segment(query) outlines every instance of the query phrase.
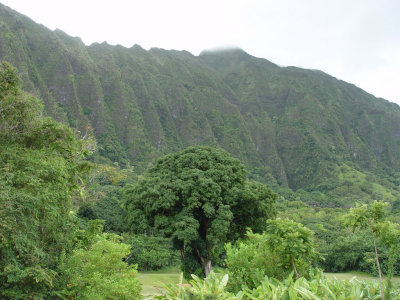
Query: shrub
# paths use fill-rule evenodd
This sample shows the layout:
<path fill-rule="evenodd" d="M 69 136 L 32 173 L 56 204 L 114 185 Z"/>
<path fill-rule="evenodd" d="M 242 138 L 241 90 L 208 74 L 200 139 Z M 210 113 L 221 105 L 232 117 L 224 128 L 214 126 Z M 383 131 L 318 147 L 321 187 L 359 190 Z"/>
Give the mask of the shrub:
<path fill-rule="evenodd" d="M 253 234 L 249 234 L 249 240 L 240 242 L 233 246 L 230 243 L 225 246 L 227 258 L 226 259 L 227 272 L 230 277 L 228 288 L 230 291 L 239 292 L 243 287 L 247 287 L 251 289 L 257 287 L 266 275 L 278 278 L 283 278 L 290 273 L 280 267 L 279 257 L 271 251 L 263 241 L 261 235 Z"/>
<path fill-rule="evenodd" d="M 131 264 L 133 263 L 138 265 L 138 270 L 156 270 L 160 269 L 164 267 L 172 266 L 176 266 L 180 264 L 180 259 L 178 251 L 172 249 L 172 243 L 170 239 L 157 236 L 134 235 L 126 237 L 125 241 L 131 245 L 131 249 L 129 257 L 127 258 L 127 262 Z"/>
<path fill-rule="evenodd" d="M 60 294 L 74 298 L 87 299 L 140 299 L 141 286 L 137 278 L 137 271 L 134 265 L 129 265 L 122 260 L 130 253 L 130 246 L 120 242 L 120 237 L 114 234 L 110 234 L 104 233 L 95 237 L 93 244 L 86 248 L 81 248 L 73 251 L 71 255 L 64 260 L 60 267 L 61 271 L 66 287 Z"/>

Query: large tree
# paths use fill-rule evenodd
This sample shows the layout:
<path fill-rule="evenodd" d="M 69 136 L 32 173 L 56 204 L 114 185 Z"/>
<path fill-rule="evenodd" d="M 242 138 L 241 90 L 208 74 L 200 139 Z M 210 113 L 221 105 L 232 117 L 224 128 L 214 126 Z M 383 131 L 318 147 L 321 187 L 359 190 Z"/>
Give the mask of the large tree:
<path fill-rule="evenodd" d="M 21 90 L 16 70 L 7 63 L 1 63 L 0 68 L 0 261 L 0 294 L 2 299 L 18 299 L 45 298 L 54 285 L 57 265 L 60 256 L 68 247 L 73 229 L 70 211 L 72 207 L 72 194 L 80 188 L 82 178 L 89 165 L 84 159 L 89 150 L 86 143 L 76 137 L 74 131 L 69 127 L 42 116 L 42 105 L 39 100 Z"/>
<path fill-rule="evenodd" d="M 196 265 L 201 265 L 207 277 L 212 268 L 212 261 L 218 257 L 218 251 L 224 243 L 245 234 L 246 227 L 250 227 L 255 231 L 263 231 L 265 220 L 275 216 L 275 207 L 276 195 L 264 186 L 258 183 L 246 181 L 246 172 L 242 163 L 229 155 L 225 150 L 204 146 L 188 147 L 182 151 L 167 155 L 158 161 L 155 166 L 149 169 L 136 184 L 127 188 L 125 195 L 125 206 L 127 210 L 128 222 L 132 229 L 138 232 L 145 232 L 149 233 L 156 231 L 172 238 L 175 247 L 180 250 L 185 271 L 194 272 Z"/>

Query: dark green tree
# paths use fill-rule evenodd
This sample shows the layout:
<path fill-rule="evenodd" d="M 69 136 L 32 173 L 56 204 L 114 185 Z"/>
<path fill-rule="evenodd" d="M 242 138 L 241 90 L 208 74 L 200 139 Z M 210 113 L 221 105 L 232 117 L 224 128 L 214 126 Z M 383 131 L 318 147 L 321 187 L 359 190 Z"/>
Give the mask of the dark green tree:
<path fill-rule="evenodd" d="M 182 151 L 167 155 L 158 161 L 155 166 L 148 170 L 136 184 L 127 188 L 125 195 L 125 205 L 128 223 L 134 231 L 150 233 L 155 230 L 162 233 L 166 236 L 172 238 L 174 246 L 181 251 L 184 271 L 191 272 L 195 271 L 196 266 L 201 266 L 206 277 L 212 269 L 212 262 L 217 259 L 224 243 L 245 234 L 246 226 L 257 232 L 263 230 L 265 226 L 265 220 L 275 216 L 275 207 L 276 195 L 260 184 L 252 182 L 246 182 L 246 172 L 242 163 L 229 155 L 225 150 L 204 146 L 188 147 Z"/>
<path fill-rule="evenodd" d="M 139 234 L 141 235 L 124 235 L 124 242 L 131 246 L 131 251 L 126 261 L 131 264 L 137 264 L 139 271 L 157 270 L 171 266 L 178 266 L 180 259 L 178 250 L 173 249 L 170 239 L 159 236 L 146 236 Z"/>

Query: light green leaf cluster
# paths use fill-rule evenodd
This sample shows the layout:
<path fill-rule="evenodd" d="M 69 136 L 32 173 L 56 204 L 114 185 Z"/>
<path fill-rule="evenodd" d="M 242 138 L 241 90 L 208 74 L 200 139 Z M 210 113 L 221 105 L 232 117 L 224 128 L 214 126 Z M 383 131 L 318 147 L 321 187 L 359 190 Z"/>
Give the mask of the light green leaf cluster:
<path fill-rule="evenodd" d="M 187 300 L 194 299 L 216 299 L 236 299 L 233 294 L 228 293 L 225 289 L 229 279 L 229 275 L 225 274 L 216 273 L 212 271 L 207 278 L 203 280 L 197 276 L 192 274 L 192 278 L 189 282 L 189 284 L 182 284 L 183 274 L 182 272 L 181 276 L 180 283 L 175 285 L 165 285 L 166 294 L 162 295 L 153 297 L 156 299 L 163 300 L 172 299 L 176 300 L 181 299 Z"/>
<path fill-rule="evenodd" d="M 376 226 L 380 223 L 384 221 L 386 215 L 386 211 L 389 204 L 385 202 L 381 201 L 375 201 L 369 205 L 365 204 L 358 204 L 353 208 L 350 209 L 348 213 L 344 217 L 344 224 L 349 227 L 356 228 L 365 229 L 369 229 L 375 232 L 378 228 Z"/>
<path fill-rule="evenodd" d="M 211 273 L 207 278 L 203 280 L 195 276 L 190 282 L 190 286 L 181 283 L 177 285 L 167 285 L 165 294 L 154 298 L 159 299 L 172 300 L 207 299 L 242 300 L 279 300 L 333 300 L 362 299 L 381 299 L 379 292 L 379 287 L 377 283 L 371 283 L 354 279 L 348 281 L 334 280 L 329 280 L 319 271 L 310 274 L 310 280 L 303 277 L 295 280 L 292 274 L 282 281 L 277 280 L 273 278 L 265 277 L 259 285 L 253 289 L 245 288 L 235 294 L 229 292 L 225 289 L 229 282 L 228 275 Z M 392 291 L 389 296 L 394 300 L 400 299 L 399 291 Z"/>
<path fill-rule="evenodd" d="M 231 279 L 228 286 L 230 291 L 237 292 L 245 287 L 251 289 L 257 287 L 263 280 L 265 276 L 276 278 L 281 280 L 288 276 L 290 273 L 295 274 L 297 279 L 301 276 L 307 276 L 312 262 L 320 259 L 320 255 L 316 250 L 313 237 L 313 232 L 301 224 L 291 220 L 277 218 L 279 219 L 267 221 L 268 226 L 266 230 L 263 234 L 252 233 L 250 230 L 247 234 L 247 239 L 236 243 L 235 245 L 227 244 L 225 248 L 226 252 L 226 261 L 227 271 Z"/>
<path fill-rule="evenodd" d="M 130 254 L 130 246 L 120 242 L 120 237 L 116 235 L 104 233 L 95 237 L 93 244 L 86 248 L 77 249 L 61 264 L 60 269 L 66 283 L 66 288 L 62 293 L 75 298 L 84 299 L 140 299 L 141 286 L 137 278 L 137 271 L 135 265 L 129 265 L 122 260 Z"/>
<path fill-rule="evenodd" d="M 375 258 L 375 263 L 379 273 L 381 297 L 384 298 L 384 289 L 382 279 L 383 276 L 381 267 L 379 251 L 377 245 L 377 238 L 389 249 L 388 254 L 388 270 L 387 289 L 385 294 L 389 294 L 392 287 L 391 279 L 393 275 L 393 271 L 394 263 L 398 260 L 400 252 L 400 234 L 399 225 L 386 220 L 386 211 L 389 205 L 388 203 L 381 201 L 375 201 L 369 205 L 365 204 L 361 205 L 359 204 L 355 207 L 350 209 L 348 213 L 344 217 L 344 224 L 354 229 L 358 228 L 370 231 L 374 246 Z"/>
<path fill-rule="evenodd" d="M 266 242 L 272 251 L 278 254 L 278 256 L 282 258 L 282 262 L 287 266 L 285 267 L 291 266 L 297 277 L 300 275 L 297 269 L 300 265 L 303 270 L 307 270 L 313 260 L 318 260 L 320 257 L 319 253 L 316 251 L 313 237 L 314 233 L 308 228 L 301 224 L 288 219 L 282 219 L 279 218 L 267 221 L 268 225 L 266 232 Z"/>
<path fill-rule="evenodd" d="M 262 235 L 256 234 L 249 232 L 246 240 L 242 242 L 238 242 L 234 245 L 229 244 L 225 244 L 226 256 L 225 262 L 227 267 L 226 272 L 229 274 L 230 278 L 228 286 L 229 291 L 237 292 L 246 287 L 251 289 L 257 287 L 264 278 L 266 276 L 282 279 L 286 277 L 291 271 L 282 268 L 281 260 L 280 257 L 271 251 Z"/>

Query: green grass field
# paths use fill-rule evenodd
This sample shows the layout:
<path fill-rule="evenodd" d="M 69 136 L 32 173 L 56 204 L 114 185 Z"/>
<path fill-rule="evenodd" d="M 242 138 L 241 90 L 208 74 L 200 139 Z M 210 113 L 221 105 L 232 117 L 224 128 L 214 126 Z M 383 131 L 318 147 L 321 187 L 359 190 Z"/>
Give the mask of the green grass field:
<path fill-rule="evenodd" d="M 347 273 L 323 273 L 325 274 L 327 278 L 332 279 L 345 280 L 349 280 L 353 278 L 354 277 L 359 280 L 365 280 L 369 281 L 370 280 L 374 280 L 378 281 L 378 277 L 375 277 L 369 274 L 361 272 L 349 272 Z M 396 286 L 400 286 L 400 277 L 394 277 L 393 280 L 393 284 Z"/>
<path fill-rule="evenodd" d="M 163 284 L 170 283 L 179 283 L 180 277 L 180 273 L 178 269 L 165 269 L 165 270 L 149 272 L 139 272 L 138 278 L 142 285 L 142 295 L 146 296 L 150 295 L 159 294 L 160 290 L 162 290 Z M 378 278 L 366 273 L 358 272 L 351 272 L 347 273 L 324 273 L 330 279 L 349 280 L 355 277 L 359 280 L 378 280 Z M 393 278 L 393 282 L 395 286 L 400 287 L 400 277 Z"/>
<path fill-rule="evenodd" d="M 180 271 L 176 267 L 171 269 L 165 269 L 158 271 L 143 272 L 139 272 L 138 278 L 142 285 L 142 295 L 146 296 L 149 295 L 159 294 L 160 288 L 162 290 L 163 284 L 174 283 L 179 283 L 180 277 Z"/>

